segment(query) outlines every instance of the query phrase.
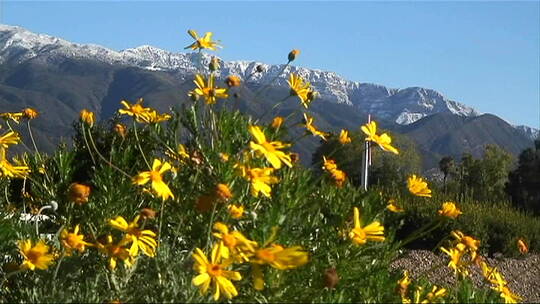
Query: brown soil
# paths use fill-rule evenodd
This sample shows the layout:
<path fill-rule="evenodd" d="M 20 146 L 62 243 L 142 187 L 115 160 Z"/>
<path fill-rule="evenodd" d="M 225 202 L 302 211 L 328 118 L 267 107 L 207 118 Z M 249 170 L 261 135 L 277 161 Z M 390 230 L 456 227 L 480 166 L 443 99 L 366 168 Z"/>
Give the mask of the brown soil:
<path fill-rule="evenodd" d="M 540 254 L 528 254 L 518 258 L 506 258 L 502 257 L 486 258 L 486 260 L 490 266 L 495 267 L 502 273 L 508 283 L 508 287 L 515 293 L 522 297 L 522 302 L 529 303 L 540 303 Z M 451 286 L 455 283 L 455 279 L 453 271 L 447 267 L 448 259 L 446 255 L 442 254 L 438 255 L 430 251 L 422 250 L 411 250 L 405 252 L 402 256 L 394 261 L 391 265 L 392 269 L 397 270 L 408 270 L 412 278 L 414 278 L 425 275 L 434 284 L 446 286 Z M 474 284 L 478 287 L 489 288 L 489 286 L 482 277 L 480 268 L 475 265 L 471 275 Z"/>

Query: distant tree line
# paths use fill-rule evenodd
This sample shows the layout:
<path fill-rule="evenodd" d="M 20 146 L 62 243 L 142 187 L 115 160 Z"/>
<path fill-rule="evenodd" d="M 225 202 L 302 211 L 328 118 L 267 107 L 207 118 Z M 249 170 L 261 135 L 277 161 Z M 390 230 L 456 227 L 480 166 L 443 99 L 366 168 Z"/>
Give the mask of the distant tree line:
<path fill-rule="evenodd" d="M 457 160 L 450 156 L 443 156 L 439 162 L 439 168 L 442 176 L 439 188 L 438 183 L 432 180 L 431 184 L 449 197 L 456 200 L 471 200 L 494 203 L 510 200 L 515 207 L 540 215 L 540 140 L 535 140 L 535 147 L 524 150 L 519 156 L 517 163 L 514 156 L 496 145 L 486 145 L 482 157 L 476 159 L 471 153 L 465 153 Z M 422 172 L 422 160 L 415 143 L 406 136 L 386 131 L 390 134 L 395 145 L 400 151 L 399 155 L 384 152 L 379 149 L 372 149 L 372 162 L 369 173 L 369 180 L 370 184 L 392 189 L 401 189 L 405 180 L 412 174 L 418 174 Z M 342 145 L 337 138 L 331 138 L 320 146 L 314 154 L 313 161 L 315 169 L 320 169 L 323 156 L 336 160 L 340 169 L 346 172 L 349 181 L 356 185 L 360 183 L 359 177 L 362 152 L 364 145 L 364 135 L 354 131 L 351 135 L 353 139 L 351 144 Z"/>

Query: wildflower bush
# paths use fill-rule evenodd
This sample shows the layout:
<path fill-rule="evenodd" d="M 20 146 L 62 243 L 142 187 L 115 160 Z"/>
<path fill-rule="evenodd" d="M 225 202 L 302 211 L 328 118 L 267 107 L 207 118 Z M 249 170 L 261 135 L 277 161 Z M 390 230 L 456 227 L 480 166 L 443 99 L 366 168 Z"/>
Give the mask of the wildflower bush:
<path fill-rule="evenodd" d="M 412 280 L 407 273 L 390 272 L 389 264 L 400 255 L 404 246 L 437 227 L 466 214 L 453 202 L 443 203 L 424 226 L 399 239 L 395 236 L 400 224 L 392 220 L 405 207 L 390 201 L 378 191 L 363 191 L 353 186 L 329 154 L 319 160 L 324 174 L 316 174 L 298 165 L 298 156 L 289 150 L 295 140 L 288 137 L 287 128 L 305 129 L 305 136 L 316 136 L 325 141 L 331 134 L 318 129 L 309 109 L 318 94 L 300 75 L 291 74 L 288 82 L 292 91 L 281 102 L 301 102 L 302 110 L 287 117 L 277 117 L 267 124 L 238 112 L 218 111 L 215 104 L 226 103 L 243 82 L 237 75 L 218 79 L 219 61 L 214 59 L 208 63 L 203 61 L 185 105 L 163 114 L 145 106 L 143 101 L 120 101 L 118 113 L 109 121 L 97 122 L 92 111 L 81 109 L 80 119 L 74 125 L 76 133 L 72 148 L 62 144 L 52 155 L 41 154 L 32 142 L 31 121 L 40 117 L 35 109 L 25 109 L 18 113 L 1 113 L 4 120 L 0 142 L 0 184 L 3 191 L 0 213 L 0 248 L 2 255 L 0 298 L 3 302 L 277 302 L 515 302 L 520 298 L 509 290 L 502 274 L 482 260 L 480 239 L 454 230 L 440 246 L 459 279 L 457 286 L 434 286 L 425 280 Z M 389 135 L 379 133 L 375 121 L 361 127 L 366 139 L 388 153 L 399 154 Z M 186 47 L 199 52 L 220 47 L 209 32 L 201 37 L 194 31 L 189 30 L 195 42 Z M 408 180 L 409 195 L 429 198 L 433 194 L 422 177 L 411 176 Z M 491 288 L 480 290 L 471 287 L 467 269 L 474 265 L 480 266 Z M 17 144 L 31 151 L 10 159 L 9 150 Z M 32 143 L 22 143 L 18 131 L 26 127 Z M 338 135 L 343 146 L 352 143 L 346 129 Z M 300 55 L 299 50 L 292 50 L 282 72 Z"/>

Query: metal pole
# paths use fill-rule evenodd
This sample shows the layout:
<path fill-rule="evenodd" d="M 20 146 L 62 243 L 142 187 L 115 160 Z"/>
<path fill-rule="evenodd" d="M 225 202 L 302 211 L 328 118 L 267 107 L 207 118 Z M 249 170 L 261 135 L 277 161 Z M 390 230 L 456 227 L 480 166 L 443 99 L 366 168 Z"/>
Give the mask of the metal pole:
<path fill-rule="evenodd" d="M 371 156 L 370 145 L 369 141 L 365 141 L 364 146 L 363 156 L 362 158 L 361 179 L 361 186 L 364 191 L 367 191 L 368 179 L 368 173 L 369 167 L 371 164 Z M 371 121 L 371 117 L 368 113 L 368 123 L 372 122 Z"/>

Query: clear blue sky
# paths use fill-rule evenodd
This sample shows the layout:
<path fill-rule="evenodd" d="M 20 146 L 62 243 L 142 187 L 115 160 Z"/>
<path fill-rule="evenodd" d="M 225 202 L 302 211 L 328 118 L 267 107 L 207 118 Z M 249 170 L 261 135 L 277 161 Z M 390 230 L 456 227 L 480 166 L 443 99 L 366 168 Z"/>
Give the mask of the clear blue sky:
<path fill-rule="evenodd" d="M 2 23 L 21 26 L 36 32 L 45 33 L 79 43 L 94 43 L 118 50 L 148 44 L 171 51 L 180 51 L 192 41 L 185 30 L 213 31 L 215 38 L 221 40 L 224 48 L 216 54 L 226 60 L 254 60 L 270 63 L 283 63 L 288 52 L 295 47 L 303 52 L 295 63 L 305 67 L 334 71 L 350 80 L 375 83 L 397 88 L 420 86 L 438 90 L 449 98 L 474 107 L 482 112 L 493 113 L 515 124 L 524 124 L 539 128 L 540 122 L 540 6 L 538 1 L 522 2 L 331 2 L 286 2 L 282 1 L 264 2 L 247 1 L 239 2 L 219 1 L 215 2 L 157 1 L 136 2 L 130 1 L 75 1 L 35 2 L 2 0 Z"/>

